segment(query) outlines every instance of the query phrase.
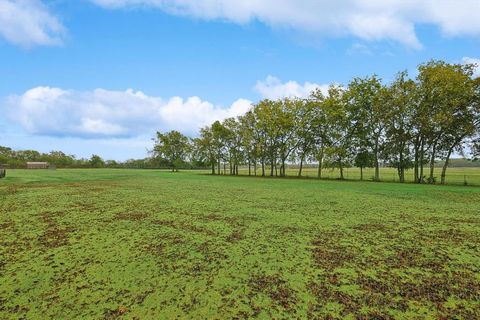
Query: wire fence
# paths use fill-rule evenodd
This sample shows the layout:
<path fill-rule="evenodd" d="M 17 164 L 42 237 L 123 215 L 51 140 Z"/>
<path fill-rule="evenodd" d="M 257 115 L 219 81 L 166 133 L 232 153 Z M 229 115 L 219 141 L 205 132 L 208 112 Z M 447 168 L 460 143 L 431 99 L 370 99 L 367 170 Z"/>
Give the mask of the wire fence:
<path fill-rule="evenodd" d="M 445 183 L 451 185 L 463 185 L 480 186 L 480 167 L 457 167 L 453 168 L 448 168 L 446 174 Z M 380 168 L 380 181 L 387 182 L 400 182 L 397 170 L 394 168 Z M 344 168 L 343 173 L 345 180 L 361 180 L 362 175 L 360 168 Z M 322 179 L 340 179 L 340 169 L 326 168 L 322 170 Z M 318 169 L 313 167 L 307 167 L 302 169 L 302 177 L 307 178 L 318 178 Z M 375 173 L 375 168 L 363 168 L 363 180 L 368 181 L 374 181 Z M 290 167 L 286 169 L 286 177 L 298 177 L 299 171 L 298 167 Z M 405 173 L 405 182 L 414 182 L 414 170 L 407 170 Z M 434 168 L 434 175 L 435 183 L 440 185 L 441 175 L 441 168 Z M 249 175 L 248 168 L 242 167 L 238 170 L 240 175 Z M 424 174 L 426 181 L 429 175 L 429 168 L 424 168 Z M 270 168 L 266 168 L 266 175 L 270 176 Z M 257 175 L 261 175 L 261 168 L 257 168 Z M 250 172 L 253 176 L 253 167 Z M 226 174 L 229 174 L 228 167 Z"/>

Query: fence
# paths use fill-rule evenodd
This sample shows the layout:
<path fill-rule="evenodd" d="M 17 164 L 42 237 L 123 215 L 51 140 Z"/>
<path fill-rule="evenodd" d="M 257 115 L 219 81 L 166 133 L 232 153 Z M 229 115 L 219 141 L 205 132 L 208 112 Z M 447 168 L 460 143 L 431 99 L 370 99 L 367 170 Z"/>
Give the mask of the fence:
<path fill-rule="evenodd" d="M 480 167 L 453 167 L 447 169 L 445 183 L 452 185 L 467 185 L 480 186 Z M 380 181 L 387 182 L 399 182 L 399 177 L 396 168 L 380 168 Z M 343 171 L 344 179 L 349 180 L 360 180 L 361 176 L 361 172 L 359 168 L 352 167 L 354 168 L 345 168 Z M 340 179 L 340 171 L 337 169 L 326 168 L 322 170 L 322 179 Z M 304 167 L 302 171 L 302 177 L 313 178 L 318 178 L 318 169 L 313 167 Z M 375 172 L 374 168 L 363 168 L 363 180 L 368 181 L 373 181 L 374 179 Z M 298 176 L 298 167 L 287 167 L 286 173 L 287 177 L 293 177 Z M 413 169 L 405 171 L 405 182 L 414 182 L 414 174 Z M 441 168 L 434 168 L 434 175 L 437 184 L 440 184 L 441 172 Z M 248 168 L 241 167 L 239 171 L 239 175 L 248 175 Z M 429 168 L 424 168 L 424 175 L 428 177 L 429 173 Z M 257 167 L 257 175 L 261 175 L 261 168 Z M 266 170 L 266 175 L 270 175 L 270 169 L 269 166 Z M 253 167 L 252 169 L 252 176 L 253 174 Z"/>

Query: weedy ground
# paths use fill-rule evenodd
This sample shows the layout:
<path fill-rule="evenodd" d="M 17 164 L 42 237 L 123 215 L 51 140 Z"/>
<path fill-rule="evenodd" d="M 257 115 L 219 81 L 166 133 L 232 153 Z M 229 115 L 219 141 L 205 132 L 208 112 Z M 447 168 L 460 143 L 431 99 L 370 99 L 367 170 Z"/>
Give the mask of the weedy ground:
<path fill-rule="evenodd" d="M 212 176 L 194 172 L 176 173 L 140 170 L 105 170 L 9 171 L 7 179 L 0 180 L 0 319 L 117 319 L 184 319 L 281 318 L 338 319 L 475 319 L 480 317 L 480 188 L 457 186 L 431 186 L 406 184 Z"/>

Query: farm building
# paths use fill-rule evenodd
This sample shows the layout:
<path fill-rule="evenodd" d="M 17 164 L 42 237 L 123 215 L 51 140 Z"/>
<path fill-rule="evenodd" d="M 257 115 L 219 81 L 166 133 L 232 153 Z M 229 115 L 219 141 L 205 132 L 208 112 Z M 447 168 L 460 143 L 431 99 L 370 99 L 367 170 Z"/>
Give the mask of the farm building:
<path fill-rule="evenodd" d="M 27 162 L 27 169 L 48 169 L 49 167 L 49 166 L 48 162 Z"/>

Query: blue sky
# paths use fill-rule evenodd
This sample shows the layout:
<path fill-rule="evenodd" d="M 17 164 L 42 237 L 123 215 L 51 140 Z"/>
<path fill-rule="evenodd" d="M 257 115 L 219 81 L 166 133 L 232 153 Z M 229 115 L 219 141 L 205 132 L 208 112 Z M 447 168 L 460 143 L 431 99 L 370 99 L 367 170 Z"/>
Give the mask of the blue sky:
<path fill-rule="evenodd" d="M 276 1 L 258 0 L 248 2 L 193 0 L 90 0 L 78 1 L 2 0 L 0 4 L 0 90 L 2 116 L 0 120 L 0 144 L 17 149 L 60 150 L 85 158 L 96 152 L 104 157 L 120 160 L 145 156 L 155 131 L 176 129 L 192 135 L 202 126 L 214 120 L 237 115 L 247 110 L 251 103 L 265 97 L 304 96 L 314 87 L 324 88 L 331 83 L 347 83 L 352 77 L 378 74 L 387 82 L 400 70 L 407 69 L 415 76 L 415 66 L 430 59 L 441 59 L 454 63 L 476 62 L 480 56 L 480 1 L 427 0 L 423 1 L 363 1 L 359 0 L 325 1 L 290 0 Z"/>

